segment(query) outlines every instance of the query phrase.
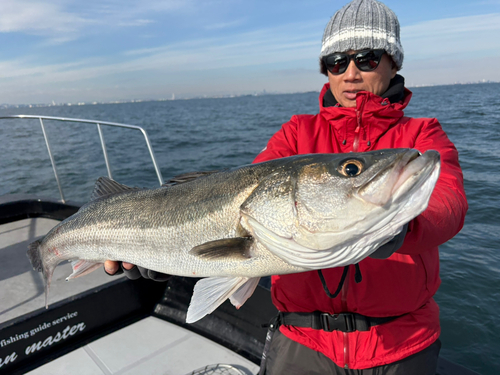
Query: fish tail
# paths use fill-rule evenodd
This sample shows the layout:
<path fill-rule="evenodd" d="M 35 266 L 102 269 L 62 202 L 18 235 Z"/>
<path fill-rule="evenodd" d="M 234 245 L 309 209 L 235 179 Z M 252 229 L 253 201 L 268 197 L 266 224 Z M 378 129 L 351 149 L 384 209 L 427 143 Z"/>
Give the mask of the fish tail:
<path fill-rule="evenodd" d="M 42 272 L 43 270 L 43 263 L 42 258 L 40 255 L 40 245 L 42 241 L 43 240 L 39 239 L 29 244 L 27 254 L 30 261 L 34 270 L 38 272 Z"/>
<path fill-rule="evenodd" d="M 40 245 L 41 245 L 42 239 L 39 239 L 29 244 L 27 254 L 30 261 L 32 265 L 34 270 L 42 273 L 44 281 L 45 303 L 45 307 L 48 308 L 48 295 L 53 272 L 57 264 L 52 265 L 44 259 L 43 252 Z"/>

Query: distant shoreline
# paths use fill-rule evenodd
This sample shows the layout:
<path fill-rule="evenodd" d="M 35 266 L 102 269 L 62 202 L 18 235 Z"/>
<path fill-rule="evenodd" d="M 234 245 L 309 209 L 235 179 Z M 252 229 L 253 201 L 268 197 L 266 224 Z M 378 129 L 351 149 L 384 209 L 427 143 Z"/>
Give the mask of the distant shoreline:
<path fill-rule="evenodd" d="M 104 104 L 121 104 L 134 103 L 151 102 L 174 101 L 201 99 L 212 99 L 233 98 L 253 96 L 278 95 L 287 95 L 311 93 L 314 92 L 319 93 L 319 91 L 277 92 L 268 92 L 264 90 L 263 92 L 257 92 L 252 94 L 248 93 L 244 94 L 208 95 L 201 95 L 189 97 L 183 97 L 167 99 L 162 98 L 158 99 L 136 99 L 120 100 L 101 102 L 95 101 L 64 103 L 54 103 L 18 104 L 8 104 L 4 103 L 0 104 L 0 109 L 25 108 L 39 108 L 63 106 L 101 105 Z M 499 81 L 495 81 L 483 80 L 484 81 L 462 83 L 458 82 L 450 84 L 432 84 L 410 85 L 406 86 L 410 88 L 437 87 L 442 86 L 458 86 L 484 84 L 499 84 Z"/>

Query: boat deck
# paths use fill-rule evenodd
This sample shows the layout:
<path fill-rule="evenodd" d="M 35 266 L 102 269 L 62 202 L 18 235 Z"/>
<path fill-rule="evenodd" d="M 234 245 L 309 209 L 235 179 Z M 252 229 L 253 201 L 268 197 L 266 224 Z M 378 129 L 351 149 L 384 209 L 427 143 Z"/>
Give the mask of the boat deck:
<path fill-rule="evenodd" d="M 28 373 L 32 375 L 53 374 L 65 374 L 92 375 L 103 374 L 107 375 L 116 374 L 154 374 L 171 375 L 190 374 L 211 364 L 227 364 L 231 365 L 244 375 L 257 374 L 258 366 L 226 348 L 203 337 L 173 324 L 154 317 L 149 317 L 106 336 L 53 361 Z M 238 373 L 234 368 L 229 374 Z"/>
<path fill-rule="evenodd" d="M 0 324 L 12 319 L 45 306 L 44 286 L 42 274 L 33 270 L 26 253 L 28 248 L 28 244 L 44 235 L 60 221 L 42 218 L 26 219 L 0 225 Z M 71 274 L 71 265 L 66 262 L 60 264 L 55 270 L 49 293 L 49 305 L 74 295 L 115 280 L 103 272 L 96 271 L 90 275 L 84 276 L 78 279 L 67 282 L 65 278 Z"/>

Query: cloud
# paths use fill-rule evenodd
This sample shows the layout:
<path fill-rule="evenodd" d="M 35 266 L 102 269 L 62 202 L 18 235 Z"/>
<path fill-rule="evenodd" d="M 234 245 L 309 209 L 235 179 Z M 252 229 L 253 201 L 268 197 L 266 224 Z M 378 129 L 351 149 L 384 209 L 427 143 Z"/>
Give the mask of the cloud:
<path fill-rule="evenodd" d="M 16 77 L 23 77 L 30 73 L 30 79 L 41 82 L 67 82 L 106 76 L 112 74 L 130 74 L 136 72 L 152 71 L 158 74 L 173 74 L 177 72 L 184 72 L 201 71 L 209 74 L 210 70 L 244 67 L 250 66 L 254 68 L 260 65 L 281 63 L 286 64 L 297 60 L 297 56 L 305 57 L 317 55 L 320 47 L 320 43 L 314 30 L 315 24 L 295 24 L 214 38 L 203 38 L 184 42 L 172 43 L 159 47 L 126 51 L 118 58 L 119 62 L 108 62 L 104 59 L 97 58 L 81 60 L 76 64 L 49 65 L 44 67 L 30 68 L 30 61 L 17 61 L 9 63 L 9 68 L 0 66 L 0 78 Z M 286 31 L 292 29 L 298 30 L 297 35 L 289 35 Z"/>
<path fill-rule="evenodd" d="M 68 53 L 66 62 L 40 63 L 49 60 L 36 55 L 37 51 L 33 50 L 22 58 L 0 61 L 0 77 L 3 98 L 0 102 L 12 101 L 15 96 L 21 98 L 24 93 L 43 90 L 52 101 L 51 93 L 72 93 L 63 100 L 87 100 L 93 93 L 97 97 L 106 94 L 110 100 L 142 96 L 149 97 L 148 92 L 160 92 L 164 87 L 175 88 L 192 86 L 193 93 L 205 86 L 205 92 L 223 90 L 236 92 L 265 84 L 268 91 L 274 91 L 273 87 L 300 90 L 304 87 L 310 89 L 324 78 L 317 73 L 317 60 L 320 48 L 322 20 L 284 24 L 251 30 L 236 26 L 249 26 L 247 20 L 242 18 L 227 22 L 217 22 L 208 14 L 192 35 L 199 37 L 179 39 L 161 45 L 151 42 L 150 47 L 116 51 L 110 47 L 100 56 L 75 59 Z M 488 77 L 486 54 L 500 54 L 500 38 L 491 37 L 500 32 L 500 13 L 494 14 L 427 21 L 401 28 L 406 62 L 402 73 L 414 84 L 448 82 L 462 80 L 497 79 L 498 74 Z M 38 33 L 54 40 L 59 37 L 78 38 L 89 28 L 98 33 L 109 23 L 116 27 L 143 27 L 148 32 L 147 25 L 160 22 L 153 12 L 191 12 L 195 3 L 191 1 L 150 1 L 146 3 L 129 0 L 90 1 L 77 8 L 74 0 L 54 0 L 49 8 L 42 10 L 39 6 L 41 0 L 0 0 L 0 32 L 13 32 Z M 4 14 L 13 14 L 13 10 L 2 14 L 2 6 L 21 4 L 34 6 L 35 13 L 27 13 L 23 17 L 10 19 Z M 479 73 L 468 60 L 475 58 L 484 71 Z M 469 76 L 461 75 L 460 69 L 467 69 Z M 453 79 L 453 74 L 461 78 Z M 86 95 L 83 99 L 77 95 Z"/>
<path fill-rule="evenodd" d="M 85 9 L 81 11 L 86 13 L 88 17 L 100 23 L 104 23 L 123 22 L 129 20 L 135 20 L 145 18 L 147 19 L 154 18 L 160 14 L 172 13 L 192 8 L 193 0 L 149 0 L 145 1 L 127 0 L 87 0 Z M 74 2 L 77 0 L 71 0 Z"/>
<path fill-rule="evenodd" d="M 155 23 L 155 21 L 154 20 L 146 19 L 136 19 L 132 20 L 120 21 L 121 22 L 117 23 L 117 26 L 126 27 L 140 27 L 145 26 L 149 24 Z"/>
<path fill-rule="evenodd" d="M 4 99 L 0 98 L 0 102 L 12 102 L 14 92 L 19 97 L 30 88 L 35 89 L 43 88 L 47 90 L 51 87 L 57 92 L 79 87 L 92 87 L 102 95 L 103 90 L 110 92 L 109 88 L 117 84 L 127 86 L 128 92 L 135 92 L 134 85 L 147 86 L 167 85 L 171 82 L 193 82 L 193 77 L 197 76 L 195 85 L 212 85 L 213 89 L 235 85 L 235 76 L 241 76 L 242 81 L 248 80 L 248 75 L 260 71 L 265 75 L 268 69 L 299 69 L 305 66 L 316 71 L 316 57 L 320 48 L 320 41 L 317 34 L 317 23 L 298 23 L 236 34 L 232 33 L 218 37 L 194 39 L 186 42 L 176 42 L 153 48 L 132 50 L 113 55 L 82 59 L 67 63 L 41 64 L 36 55 L 10 60 L 0 61 L 0 81 L 2 85 Z M 107 99 L 124 98 L 123 86 L 115 90 L 115 96 Z M 82 89 L 80 93 L 88 98 L 90 94 Z M 39 99 L 32 99 L 27 102 L 45 102 Z M 78 97 L 79 92 L 74 92 L 73 97 Z M 290 30 L 297 31 L 291 35 Z M 138 94 L 128 94 L 134 97 Z"/>
<path fill-rule="evenodd" d="M 452 64 L 445 64 L 441 61 L 433 59 L 428 59 L 408 62 L 404 69 L 403 74 L 406 80 L 407 85 L 411 86 L 426 85 L 436 85 L 485 81 L 500 81 L 500 73 L 495 65 L 491 63 L 491 59 L 487 57 L 476 57 L 472 56 L 471 58 L 456 61 Z"/>
<path fill-rule="evenodd" d="M 452 18 L 428 21 L 409 26 L 402 27 L 401 32 L 402 41 L 405 51 L 405 59 L 416 59 L 433 57 L 436 58 L 446 58 L 451 54 L 465 57 L 472 52 L 487 54 L 493 52 L 498 56 L 500 49 L 500 13 L 489 14 L 473 16 Z"/>
<path fill-rule="evenodd" d="M 475 82 L 485 80 L 500 81 L 500 73 L 491 62 L 500 59 L 500 13 L 494 13 L 481 15 L 432 20 L 401 28 L 401 36 L 405 52 L 405 59 L 403 73 L 409 85 L 445 84 Z"/>
<path fill-rule="evenodd" d="M 219 23 L 208 25 L 204 28 L 207 30 L 212 30 L 225 29 L 235 27 L 240 25 L 244 23 L 244 21 L 242 20 L 236 20 L 228 22 L 220 23 Z"/>
<path fill-rule="evenodd" d="M 482 1 L 478 1 L 474 3 L 475 6 L 482 5 L 500 5 L 500 0 L 484 0 Z"/>
<path fill-rule="evenodd" d="M 89 22 L 78 15 L 63 10 L 60 4 L 43 2 L 34 0 L 2 0 L 0 3 L 0 32 L 6 33 L 19 32 L 36 35 L 49 36 L 59 40 L 71 40 L 75 35 L 78 30 Z"/>
<path fill-rule="evenodd" d="M 21 33 L 43 37 L 51 44 L 71 41 L 79 38 L 87 34 L 98 33 L 103 29 L 126 27 L 140 27 L 155 22 L 154 18 L 160 13 L 165 13 L 190 8 L 192 0 L 151 0 L 146 2 L 127 0 L 118 1 L 114 0 L 89 0 L 83 3 L 75 0 L 56 0 L 52 1 L 40 0 L 0 0 L 0 33 Z"/>

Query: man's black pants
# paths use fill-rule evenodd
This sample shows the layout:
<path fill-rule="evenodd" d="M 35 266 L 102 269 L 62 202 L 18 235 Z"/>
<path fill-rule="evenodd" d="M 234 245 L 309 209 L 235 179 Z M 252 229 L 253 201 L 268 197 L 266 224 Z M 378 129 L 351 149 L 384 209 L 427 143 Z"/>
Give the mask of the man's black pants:
<path fill-rule="evenodd" d="M 329 374 L 336 375 L 435 375 L 436 373 L 439 352 L 441 347 L 441 343 L 439 338 L 434 344 L 418 353 L 391 364 L 363 370 L 344 369 L 338 366 L 330 359 L 321 353 L 315 351 L 288 338 L 277 330 L 274 333 L 270 347 L 267 355 L 265 375 L 325 375 Z"/>

